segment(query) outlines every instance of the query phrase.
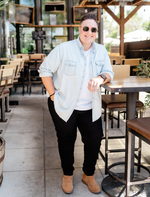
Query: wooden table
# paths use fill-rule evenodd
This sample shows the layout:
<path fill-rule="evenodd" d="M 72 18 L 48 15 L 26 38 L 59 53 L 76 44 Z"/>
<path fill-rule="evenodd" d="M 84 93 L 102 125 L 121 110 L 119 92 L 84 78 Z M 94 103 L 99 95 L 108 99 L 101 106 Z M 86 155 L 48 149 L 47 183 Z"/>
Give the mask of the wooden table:
<path fill-rule="evenodd" d="M 127 114 L 127 120 L 135 118 L 136 108 L 136 93 L 142 91 L 150 91 L 150 78 L 141 77 L 137 76 L 130 76 L 129 78 L 117 79 L 116 79 L 110 83 L 104 84 L 101 86 L 112 93 L 119 92 L 123 92 L 127 94 L 127 106 L 126 110 Z M 102 188 L 108 195 L 113 197 L 116 196 L 123 196 L 123 192 L 125 195 L 125 185 L 120 183 L 119 181 L 115 180 L 111 177 L 109 175 L 103 179 L 102 184 Z M 132 142 L 131 149 L 132 147 L 131 158 L 131 180 L 133 179 L 134 173 L 134 156 L 135 138 L 133 134 L 132 137 Z M 127 160 L 127 156 L 125 154 L 125 165 Z M 125 166 L 125 175 L 127 170 L 126 169 L 126 165 Z M 126 148 L 127 146 L 127 141 L 126 143 Z M 139 189 L 140 188 L 136 189 L 139 190 Z M 150 194 L 148 195 L 149 197 L 150 195 Z M 137 192 L 139 191 L 134 191 Z"/>

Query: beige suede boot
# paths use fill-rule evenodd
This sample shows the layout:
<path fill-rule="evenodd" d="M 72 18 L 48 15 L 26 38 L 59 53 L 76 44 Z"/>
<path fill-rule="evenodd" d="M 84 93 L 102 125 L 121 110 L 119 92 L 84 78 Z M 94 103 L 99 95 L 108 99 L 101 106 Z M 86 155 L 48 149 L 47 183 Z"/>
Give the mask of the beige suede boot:
<path fill-rule="evenodd" d="M 63 191 L 67 194 L 69 194 L 73 192 L 73 176 L 71 176 L 63 175 L 62 187 Z"/>
<path fill-rule="evenodd" d="M 86 177 L 85 172 L 82 177 L 83 184 L 84 182 L 88 187 L 89 191 L 91 191 L 93 193 L 97 194 L 101 192 L 100 186 L 99 186 L 94 177 L 94 175 L 92 176 L 87 176 Z"/>

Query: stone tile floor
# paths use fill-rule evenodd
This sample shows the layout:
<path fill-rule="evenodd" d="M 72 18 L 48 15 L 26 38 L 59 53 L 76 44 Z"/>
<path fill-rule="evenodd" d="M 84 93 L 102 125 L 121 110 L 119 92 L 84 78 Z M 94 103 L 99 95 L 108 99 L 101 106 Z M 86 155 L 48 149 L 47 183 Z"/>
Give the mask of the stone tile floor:
<path fill-rule="evenodd" d="M 19 104 L 15 106 L 11 105 L 11 112 L 6 114 L 7 122 L 5 123 L 0 123 L 0 129 L 3 129 L 3 133 L 0 135 L 5 139 L 6 143 L 3 176 L 4 177 L 2 185 L 0 188 L 0 197 L 64 197 L 66 196 L 87 197 L 97 196 L 104 197 L 108 196 L 103 191 L 99 194 L 93 194 L 89 192 L 87 186 L 81 182 L 83 157 L 83 147 L 79 131 L 75 146 L 75 157 L 74 186 L 74 190 L 72 194 L 68 195 L 64 194 L 61 188 L 62 173 L 57 146 L 57 140 L 54 127 L 47 107 L 47 95 L 35 94 L 34 93 L 30 95 L 26 94 L 22 96 L 18 94 Z M 101 186 L 101 182 L 106 175 L 104 173 L 104 163 L 100 156 L 97 162 L 95 176 L 97 181 Z M 150 162 L 149 146 L 143 142 L 142 155 L 142 163 L 148 165 Z M 124 161 L 124 153 L 112 153 L 109 160 L 109 164 L 117 161 Z M 117 129 L 115 124 L 114 128 L 109 130 L 111 135 L 122 134 L 125 130 L 125 123 L 122 119 L 120 129 Z M 125 143 L 123 139 L 119 139 L 115 140 L 110 140 L 109 145 L 114 148 L 122 147 L 123 149 Z M 102 142 L 101 150 L 104 150 L 104 142 Z M 141 101 L 144 97 L 141 94 Z M 149 116 L 150 112 L 145 115 Z"/>

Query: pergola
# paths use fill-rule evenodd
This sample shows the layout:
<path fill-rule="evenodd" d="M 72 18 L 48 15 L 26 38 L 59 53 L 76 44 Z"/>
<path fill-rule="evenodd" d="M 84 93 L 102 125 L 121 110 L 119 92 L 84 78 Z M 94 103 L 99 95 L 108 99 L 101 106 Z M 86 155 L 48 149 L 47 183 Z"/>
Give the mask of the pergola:
<path fill-rule="evenodd" d="M 143 6 L 146 5 L 150 5 L 150 0 L 79 0 L 79 7 L 82 6 L 98 7 L 98 6 L 103 8 L 118 24 L 120 27 L 120 54 L 123 55 L 124 55 L 124 26 L 127 21 Z M 132 12 L 125 18 L 124 13 L 124 6 L 127 6 L 125 5 L 132 6 L 136 6 Z M 108 6 L 120 6 L 120 18 L 114 14 Z"/>

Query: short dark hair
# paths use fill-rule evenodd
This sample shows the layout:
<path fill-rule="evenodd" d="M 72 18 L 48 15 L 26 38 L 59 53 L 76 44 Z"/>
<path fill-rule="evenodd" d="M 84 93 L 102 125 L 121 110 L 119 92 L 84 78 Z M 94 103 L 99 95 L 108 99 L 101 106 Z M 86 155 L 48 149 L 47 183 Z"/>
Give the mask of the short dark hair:
<path fill-rule="evenodd" d="M 80 24 L 85 20 L 89 19 L 93 19 L 97 24 L 98 25 L 97 17 L 94 13 L 90 12 L 82 16 L 80 20 Z"/>

